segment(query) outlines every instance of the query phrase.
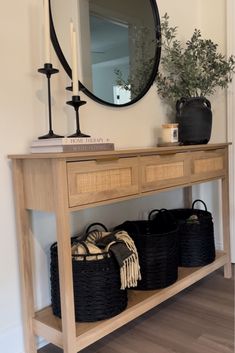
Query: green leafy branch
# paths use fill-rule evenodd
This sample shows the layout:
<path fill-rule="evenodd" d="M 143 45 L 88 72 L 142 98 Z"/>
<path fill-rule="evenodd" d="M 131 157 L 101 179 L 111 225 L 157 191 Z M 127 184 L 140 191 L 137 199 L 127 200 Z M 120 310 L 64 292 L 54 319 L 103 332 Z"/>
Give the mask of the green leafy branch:
<path fill-rule="evenodd" d="M 156 80 L 157 89 L 161 98 L 174 102 L 181 97 L 189 97 L 206 96 L 214 94 L 217 87 L 226 88 L 231 81 L 235 68 L 235 58 L 232 54 L 227 60 L 225 56 L 218 52 L 218 45 L 207 39 L 202 39 L 201 30 L 195 29 L 191 38 L 184 44 L 176 39 L 177 33 L 177 27 L 170 27 L 169 22 L 169 17 L 166 13 L 161 20 L 161 32 L 162 36 L 160 44 L 162 52 L 160 68 Z"/>

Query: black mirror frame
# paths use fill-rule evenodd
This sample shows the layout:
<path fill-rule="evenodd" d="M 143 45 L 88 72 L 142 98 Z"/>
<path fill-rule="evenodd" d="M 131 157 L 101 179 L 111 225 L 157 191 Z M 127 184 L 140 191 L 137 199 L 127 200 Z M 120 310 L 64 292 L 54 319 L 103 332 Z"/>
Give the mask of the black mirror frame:
<path fill-rule="evenodd" d="M 135 103 L 141 99 L 148 91 L 152 85 L 157 75 L 158 69 L 160 63 L 161 51 L 161 46 L 156 44 L 155 58 L 155 62 L 152 73 L 148 82 L 145 88 L 141 93 L 128 103 L 118 105 L 118 104 L 111 103 L 103 100 L 96 96 L 92 93 L 79 81 L 79 90 L 80 90 L 93 100 L 101 104 L 112 107 L 124 107 L 129 106 Z M 49 0 L 50 22 L 50 33 L 52 44 L 61 64 L 66 72 L 72 81 L 72 71 L 64 55 L 59 43 L 54 26 L 51 8 L 51 0 Z M 161 35 L 161 28 L 159 12 L 157 5 L 156 0 L 149 0 L 152 8 L 152 12 L 154 20 L 156 32 L 156 43 L 160 43 Z"/>

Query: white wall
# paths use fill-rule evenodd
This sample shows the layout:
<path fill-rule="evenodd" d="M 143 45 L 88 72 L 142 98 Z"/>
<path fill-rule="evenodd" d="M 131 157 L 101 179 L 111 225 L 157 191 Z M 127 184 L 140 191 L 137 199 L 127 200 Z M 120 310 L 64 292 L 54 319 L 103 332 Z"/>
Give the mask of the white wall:
<path fill-rule="evenodd" d="M 232 260 L 235 264 L 235 221 L 234 217 L 235 211 L 235 188 L 234 184 L 235 174 L 235 125 L 234 121 L 235 107 L 235 81 L 234 79 L 228 90 L 228 141 L 232 142 L 232 146 L 230 146 L 230 157 L 229 161 L 230 165 L 230 216 L 231 238 Z M 229 56 L 232 52 L 235 56 L 235 5 L 234 0 L 228 0 L 227 3 L 227 52 Z"/>
<path fill-rule="evenodd" d="M 14 2 L 14 9 L 11 2 L 5 2 L 1 5 L 0 22 L 0 43 L 1 47 L 0 68 L 1 87 L 0 102 L 0 131 L 1 135 L 0 144 L 0 185 L 1 189 L 0 218 L 0 239 L 1 243 L 0 270 L 0 352 L 9 353 L 23 353 L 22 334 L 16 236 L 11 178 L 11 165 L 6 156 L 11 153 L 27 153 L 30 141 L 43 133 L 47 131 L 46 98 L 46 88 L 44 78 L 36 71 L 43 63 L 43 54 L 42 1 L 25 0 Z M 141 101 L 130 107 L 119 109 L 110 108 L 99 105 L 82 95 L 88 102 L 81 110 L 81 120 L 82 130 L 96 136 L 107 136 L 114 141 L 117 147 L 142 147 L 155 145 L 159 128 L 165 119 L 165 108 L 160 101 L 153 86 L 149 92 Z M 180 35 L 187 38 L 199 24 L 216 40 L 220 41 L 222 50 L 225 37 L 225 2 L 222 0 L 201 2 L 203 0 L 157 0 L 161 14 L 168 12 L 174 24 L 179 26 Z M 140 212 L 148 210 L 155 206 L 174 207 L 182 204 L 182 197 L 181 191 L 158 195 L 156 203 L 153 197 L 121 203 L 108 208 L 104 207 L 83 211 L 76 217 L 72 217 L 73 232 L 81 229 L 84 225 L 94 220 L 106 221 L 108 227 L 124 219 L 128 213 L 130 218 L 139 217 Z M 35 213 L 33 217 L 36 241 L 35 246 L 38 266 L 37 280 L 42 286 L 37 285 L 37 307 L 49 302 L 48 276 L 44 276 L 48 270 L 47 256 L 50 243 L 54 240 L 54 218 L 52 214 Z M 65 103 L 69 95 L 64 89 L 69 82 L 62 69 L 60 75 L 56 75 L 52 80 L 54 129 L 57 133 L 68 133 L 74 129 L 74 117 L 70 109 Z M 219 93 L 217 97 L 213 98 L 214 113 L 212 141 L 225 141 L 226 133 L 226 114 L 224 94 Z M 58 61 L 54 58 L 53 63 L 59 68 Z M 118 214 L 117 218 L 112 218 L 114 214 Z M 213 192 L 209 186 L 209 193 Z"/>

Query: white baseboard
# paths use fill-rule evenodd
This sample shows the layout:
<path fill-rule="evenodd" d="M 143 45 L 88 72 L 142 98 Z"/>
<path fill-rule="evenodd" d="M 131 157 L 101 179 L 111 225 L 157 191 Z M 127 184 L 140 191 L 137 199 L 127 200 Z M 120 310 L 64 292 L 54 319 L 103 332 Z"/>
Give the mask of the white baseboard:
<path fill-rule="evenodd" d="M 23 342 L 23 336 L 22 327 L 20 326 L 16 326 L 2 331 L 0 331 L 0 352 L 5 353 L 24 353 Z"/>
<path fill-rule="evenodd" d="M 1 331 L 0 332 L 0 352 L 3 353 L 24 353 L 23 332 L 22 326 L 18 326 L 12 327 L 8 329 Z M 37 347 L 38 349 L 48 344 L 43 338 L 39 337 L 37 340 Z"/>
<path fill-rule="evenodd" d="M 219 242 L 216 241 L 215 246 L 217 250 L 223 250 L 223 243 Z"/>
<path fill-rule="evenodd" d="M 45 338 L 39 337 L 37 343 L 37 348 L 39 349 L 43 347 L 49 343 L 44 339 Z"/>

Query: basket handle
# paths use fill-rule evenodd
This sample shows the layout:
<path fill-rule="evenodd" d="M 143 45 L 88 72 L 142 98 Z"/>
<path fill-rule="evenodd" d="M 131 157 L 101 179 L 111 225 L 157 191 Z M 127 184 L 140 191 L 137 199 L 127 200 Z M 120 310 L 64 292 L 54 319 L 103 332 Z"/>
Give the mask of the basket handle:
<path fill-rule="evenodd" d="M 207 207 L 204 201 L 203 201 L 199 199 L 198 199 L 194 201 L 192 205 L 192 209 L 194 209 L 194 206 L 196 202 L 201 202 L 204 206 L 205 207 L 205 211 L 207 211 Z"/>
<path fill-rule="evenodd" d="M 162 210 L 157 209 L 153 209 L 152 212 L 151 210 L 148 216 L 148 220 L 150 221 L 151 220 L 151 216 L 155 213 L 157 212 L 158 213 Z"/>
<path fill-rule="evenodd" d="M 100 253 L 91 253 L 85 241 L 80 241 L 76 243 L 82 245 L 85 249 L 87 253 L 85 254 L 72 254 L 72 258 L 76 258 L 81 257 L 83 258 L 83 261 L 87 261 L 87 257 L 88 258 L 91 256 L 96 257 L 97 260 L 98 258 L 98 256 L 103 255 L 101 256 L 105 256 L 109 255 L 109 252 L 105 252 L 107 251 Z"/>
<path fill-rule="evenodd" d="M 71 246 L 77 244 L 81 243 L 83 240 L 84 236 L 78 235 L 74 235 L 76 236 L 72 236 L 70 239 L 71 243 Z M 50 246 L 50 250 L 54 249 L 52 248 L 57 248 L 58 246 L 57 240 L 56 242 L 55 242 Z"/>
<path fill-rule="evenodd" d="M 165 208 L 161 208 L 163 209 L 158 210 L 160 209 L 155 209 L 150 212 L 148 218 L 148 220 L 151 220 L 151 215 L 156 212 L 157 212 L 165 217 L 165 215 L 169 215 L 172 220 L 172 221 L 176 222 L 176 220 L 174 216 L 171 211 Z"/>
<path fill-rule="evenodd" d="M 138 235 L 140 234 L 138 226 L 134 223 L 136 222 L 130 221 L 126 221 L 117 228 L 118 227 L 115 227 L 115 231 L 117 231 L 125 229 L 125 227 L 127 228 L 127 232 L 135 231 Z"/>
<path fill-rule="evenodd" d="M 166 209 L 167 208 L 163 208 L 159 210 L 159 213 L 162 220 L 165 224 L 169 222 L 170 221 L 176 224 L 177 223 L 176 219 L 170 210 Z"/>
<path fill-rule="evenodd" d="M 87 228 L 85 232 L 86 235 L 90 232 L 92 227 L 97 226 L 101 227 L 106 232 L 108 232 L 108 229 L 107 228 L 104 224 L 97 222 L 90 224 Z"/>
<path fill-rule="evenodd" d="M 52 249 L 57 247 L 57 242 L 54 242 L 50 247 L 50 251 L 52 251 Z"/>

